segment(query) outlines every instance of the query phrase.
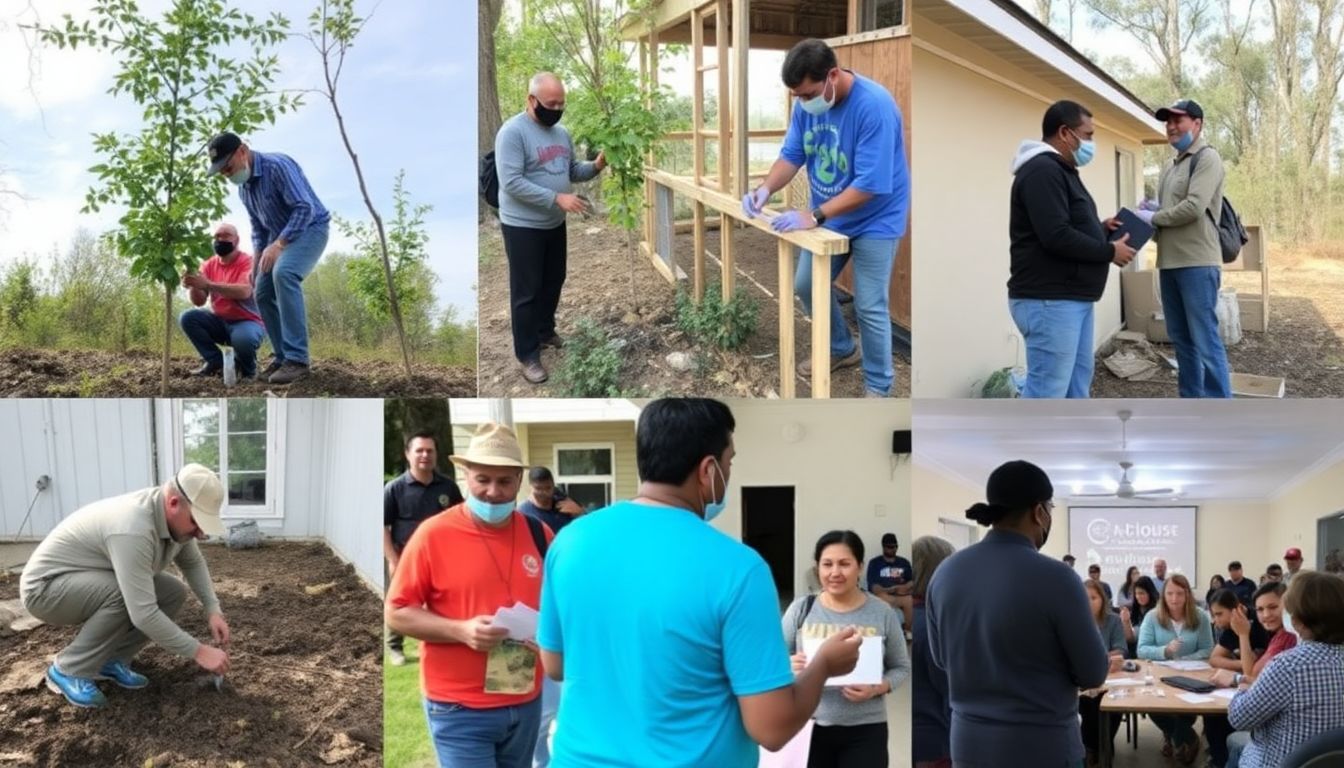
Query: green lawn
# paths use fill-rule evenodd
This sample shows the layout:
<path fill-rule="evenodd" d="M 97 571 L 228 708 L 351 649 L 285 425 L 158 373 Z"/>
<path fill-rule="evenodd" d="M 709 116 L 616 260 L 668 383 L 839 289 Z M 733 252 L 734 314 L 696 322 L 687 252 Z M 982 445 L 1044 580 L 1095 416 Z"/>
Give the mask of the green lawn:
<path fill-rule="evenodd" d="M 405 638 L 405 650 L 409 663 L 401 667 L 392 666 L 384 657 L 384 767 L 389 768 L 436 768 L 437 763 L 429 740 L 420 689 L 418 660 L 420 656 L 418 642 L 410 638 Z"/>

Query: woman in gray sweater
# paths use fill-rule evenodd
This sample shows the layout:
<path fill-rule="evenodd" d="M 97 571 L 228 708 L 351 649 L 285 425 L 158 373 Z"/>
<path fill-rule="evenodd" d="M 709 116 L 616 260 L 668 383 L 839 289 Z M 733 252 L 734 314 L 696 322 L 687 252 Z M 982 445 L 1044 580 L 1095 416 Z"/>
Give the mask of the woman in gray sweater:
<path fill-rule="evenodd" d="M 817 540 L 814 557 L 822 592 L 796 599 L 786 611 L 781 622 L 796 674 L 807 664 L 803 650 L 804 638 L 825 638 L 849 626 L 857 627 L 861 635 L 883 638 L 883 681 L 873 684 L 825 688 L 816 714 L 807 768 L 867 768 L 889 765 L 885 697 L 910 676 L 911 666 L 899 615 L 886 603 L 860 588 L 859 581 L 865 564 L 863 541 L 852 531 L 830 531 Z"/>
<path fill-rule="evenodd" d="M 1127 642 L 1119 616 L 1110 610 L 1101 583 L 1091 578 L 1083 582 L 1087 593 L 1093 618 L 1110 657 L 1112 673 L 1122 663 L 1127 650 Z M 1085 693 L 1079 697 L 1079 710 L 1081 718 L 1081 734 L 1086 752 L 1086 767 L 1097 765 L 1099 743 L 1098 739 L 1100 694 L 1089 695 Z M 1110 737 L 1113 741 L 1119 726 L 1119 718 L 1113 716 L 1110 723 Z"/>

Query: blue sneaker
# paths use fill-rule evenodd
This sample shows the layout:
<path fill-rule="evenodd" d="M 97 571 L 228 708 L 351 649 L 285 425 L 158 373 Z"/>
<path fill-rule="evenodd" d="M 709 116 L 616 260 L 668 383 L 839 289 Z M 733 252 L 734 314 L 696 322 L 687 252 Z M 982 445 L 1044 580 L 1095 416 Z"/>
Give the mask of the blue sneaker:
<path fill-rule="evenodd" d="M 73 705 L 86 708 L 97 708 L 106 705 L 106 699 L 104 695 L 92 679 L 69 676 L 61 673 L 53 663 L 48 669 L 45 676 L 47 689 L 62 695 Z"/>
<path fill-rule="evenodd" d="M 99 680 L 109 680 L 121 687 L 127 689 L 140 689 L 148 686 L 149 682 L 145 676 L 131 670 L 127 664 L 118 660 L 113 660 L 104 664 L 94 679 Z"/>

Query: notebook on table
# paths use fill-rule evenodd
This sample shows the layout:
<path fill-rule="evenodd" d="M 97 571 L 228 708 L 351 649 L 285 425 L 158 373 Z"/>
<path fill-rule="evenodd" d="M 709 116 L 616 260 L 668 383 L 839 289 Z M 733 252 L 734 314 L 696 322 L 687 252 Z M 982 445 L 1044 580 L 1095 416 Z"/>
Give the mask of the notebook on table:
<path fill-rule="evenodd" d="M 1168 676 L 1160 678 L 1163 683 L 1185 690 L 1197 693 L 1208 693 L 1216 690 L 1216 686 L 1207 681 L 1186 676 Z"/>

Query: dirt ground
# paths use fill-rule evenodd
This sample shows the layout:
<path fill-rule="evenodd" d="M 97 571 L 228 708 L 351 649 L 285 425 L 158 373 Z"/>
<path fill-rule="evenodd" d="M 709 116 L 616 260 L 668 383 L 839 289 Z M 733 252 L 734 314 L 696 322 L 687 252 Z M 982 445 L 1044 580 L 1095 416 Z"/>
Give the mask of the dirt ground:
<path fill-rule="evenodd" d="M 1322 246 L 1298 251 L 1272 247 L 1268 259 L 1271 271 L 1268 333 L 1244 331 L 1241 343 L 1228 348 L 1230 368 L 1235 372 L 1285 378 L 1285 398 L 1344 398 L 1344 246 Z M 1175 371 L 1165 380 L 1132 383 L 1114 376 L 1098 358 L 1091 395 L 1095 398 L 1146 398 L 1178 396 Z M 1224 273 L 1224 285 L 1244 294 L 1260 294 L 1260 273 Z M 1174 350 L 1170 345 L 1154 344 L 1161 353 L 1174 358 Z"/>
<path fill-rule="evenodd" d="M 240 397 L 273 395 L 283 397 L 475 397 L 477 375 L 470 369 L 413 363 L 414 378 L 408 383 L 399 363 L 378 361 L 352 362 L 342 359 L 314 360 L 309 377 L 284 387 L 256 381 L 242 381 L 227 389 L 220 378 L 205 380 L 189 376 L 201 364 L 198 357 L 173 357 L 170 362 L 168 397 Z M 98 351 L 20 349 L 0 352 L 0 397 L 152 397 L 160 395 L 161 356 L 146 352 L 115 353 Z"/>
<path fill-rule="evenodd" d="M 757 330 L 744 349 L 733 352 L 711 351 L 700 370 L 676 371 L 665 360 L 672 351 L 695 353 L 699 348 L 675 326 L 675 290 L 642 255 L 635 258 L 634 279 L 639 311 L 635 311 L 625 234 L 602 221 L 572 219 L 568 231 L 568 273 L 558 312 L 558 334 L 566 337 L 579 317 L 588 316 L 624 345 L 620 385 L 626 393 L 645 395 L 694 395 L 728 397 L 777 397 L 779 388 L 777 251 L 774 237 L 754 229 L 737 230 L 735 251 L 738 285 L 748 288 L 760 303 Z M 542 363 L 553 376 L 545 385 L 531 385 L 523 379 L 512 351 L 507 265 L 497 224 L 492 221 L 480 227 L 479 307 L 479 384 L 481 397 L 552 397 L 564 395 L 554 380 L 563 352 L 544 349 Z M 861 370 L 856 367 L 832 373 L 832 397 L 862 397 L 864 390 Z M 811 323 L 796 304 L 796 360 L 810 354 Z M 910 363 L 896 354 L 893 398 L 910 396 Z M 674 248 L 683 271 L 691 273 L 691 234 L 678 235 Z M 796 396 L 807 397 L 810 391 L 807 381 L 795 373 Z M 849 303 L 843 306 L 852 333 L 858 338 Z M 718 232 L 711 230 L 709 251 L 718 254 Z M 719 274 L 715 259 L 706 259 L 711 275 Z"/>
<path fill-rule="evenodd" d="M 133 667 L 151 679 L 149 688 L 129 692 L 103 682 L 109 705 L 101 710 L 78 709 L 44 687 L 42 675 L 51 658 L 74 634 L 75 629 L 41 626 L 16 636 L 0 637 L 0 766 L 143 766 L 183 768 L 244 768 L 336 765 L 373 768 L 382 765 L 381 605 L 377 596 L 323 544 L 270 543 L 257 550 L 231 551 L 219 545 L 203 547 L 232 635 L 230 672 L 222 692 L 209 685 L 211 677 L 191 661 L 174 656 L 151 644 L 136 659 Z M 180 626 L 197 638 L 209 638 L 205 619 L 193 595 L 178 618 Z M 0 600 L 18 596 L 18 578 L 0 576 Z M 333 582 L 334 586 L 316 596 L 307 595 L 303 587 Z"/>

